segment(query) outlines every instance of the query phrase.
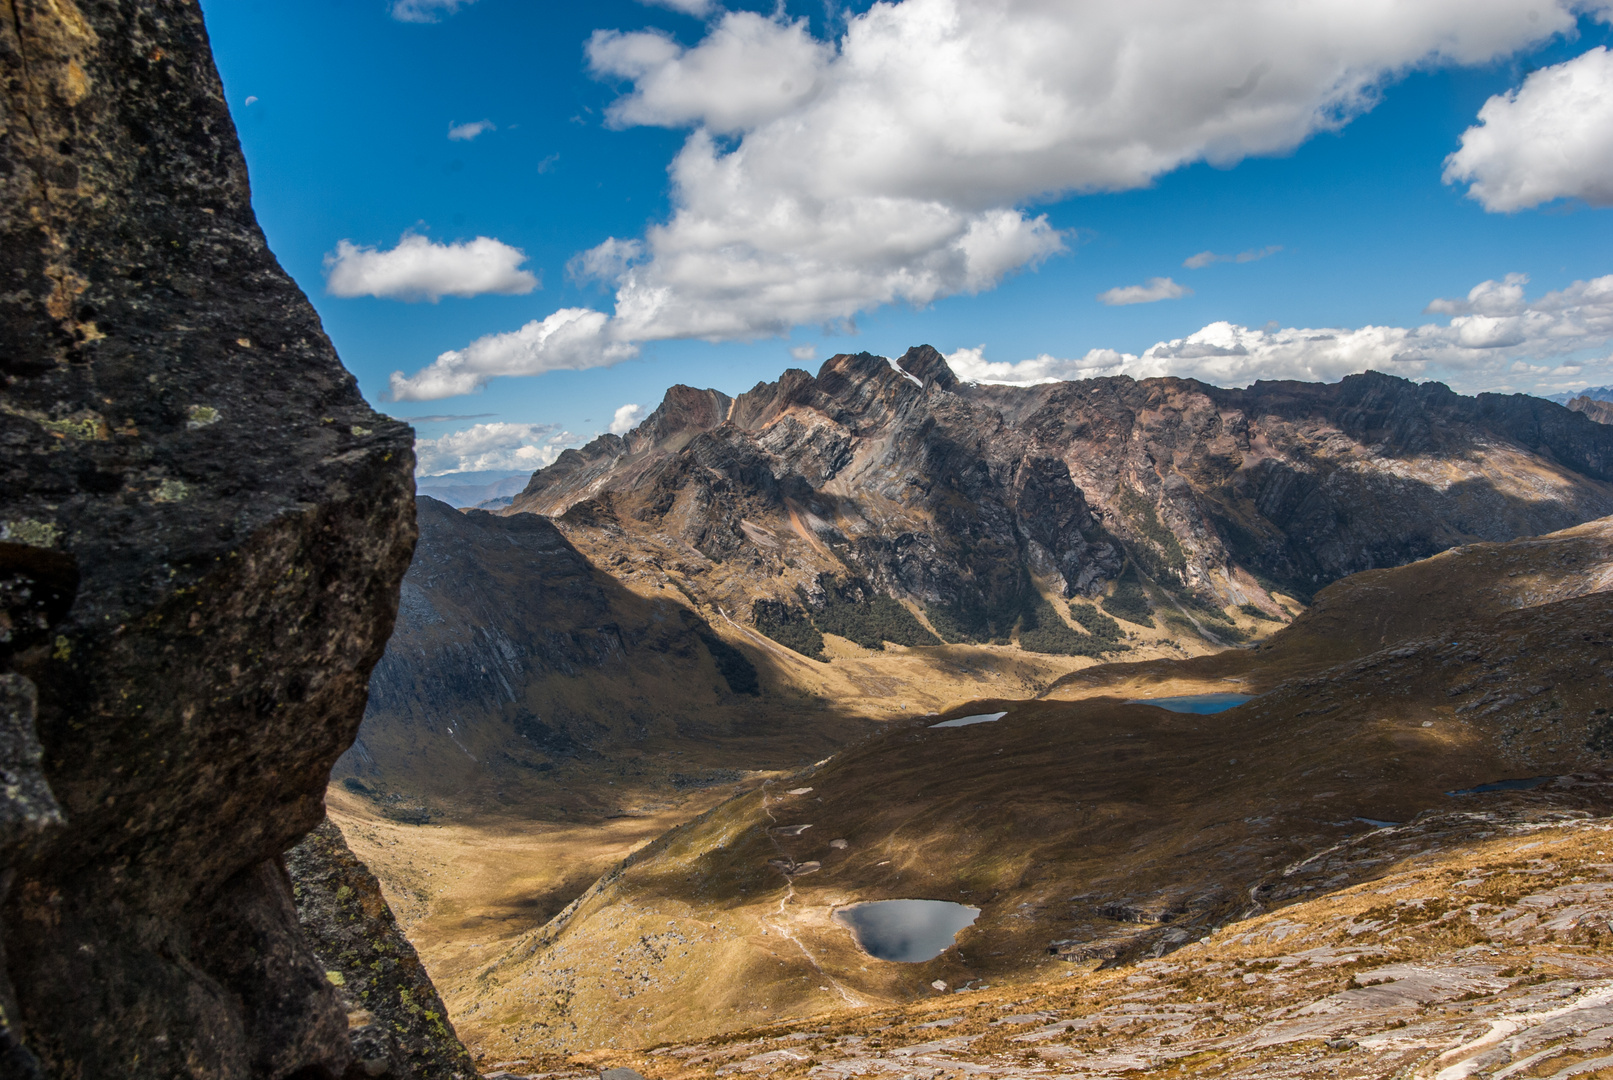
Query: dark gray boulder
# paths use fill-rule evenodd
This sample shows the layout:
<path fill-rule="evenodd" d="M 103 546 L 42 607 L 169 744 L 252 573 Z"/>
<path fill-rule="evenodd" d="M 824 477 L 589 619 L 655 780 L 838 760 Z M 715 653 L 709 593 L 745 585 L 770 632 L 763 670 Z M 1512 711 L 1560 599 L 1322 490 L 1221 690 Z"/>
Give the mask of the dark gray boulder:
<path fill-rule="evenodd" d="M 0 937 L 8 980 L 0 979 L 0 1059 L 6 1076 L 211 1078 L 340 1076 L 350 1060 L 346 1013 L 298 923 L 281 854 L 321 821 L 329 765 L 352 741 L 365 704 L 367 678 L 387 639 L 414 539 L 411 430 L 369 409 L 333 351 L 312 308 L 269 251 L 251 210 L 247 177 L 197 4 L 184 0 L 11 0 L 0 24 L 0 589 L 0 667 L 7 671 L 0 767 L 23 778 L 0 806 Z"/>

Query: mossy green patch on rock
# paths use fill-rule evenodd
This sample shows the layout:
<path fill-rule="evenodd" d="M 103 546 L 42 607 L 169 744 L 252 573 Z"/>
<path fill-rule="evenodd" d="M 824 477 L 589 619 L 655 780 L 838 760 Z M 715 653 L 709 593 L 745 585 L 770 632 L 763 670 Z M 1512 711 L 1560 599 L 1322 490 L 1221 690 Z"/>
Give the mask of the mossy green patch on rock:
<path fill-rule="evenodd" d="M 40 548 L 54 548 L 61 534 L 59 527 L 51 523 L 27 518 L 0 523 L 0 540 Z"/>
<path fill-rule="evenodd" d="M 350 1018 L 349 1038 L 357 1068 L 370 1076 L 388 1076 L 416 1080 L 473 1080 L 478 1074 L 464 1046 L 444 1019 L 447 1012 L 415 951 L 400 930 L 373 874 L 350 850 L 339 828 L 327 820 L 286 856 L 295 885 L 297 916 L 325 967 L 326 980 L 339 991 Z"/>

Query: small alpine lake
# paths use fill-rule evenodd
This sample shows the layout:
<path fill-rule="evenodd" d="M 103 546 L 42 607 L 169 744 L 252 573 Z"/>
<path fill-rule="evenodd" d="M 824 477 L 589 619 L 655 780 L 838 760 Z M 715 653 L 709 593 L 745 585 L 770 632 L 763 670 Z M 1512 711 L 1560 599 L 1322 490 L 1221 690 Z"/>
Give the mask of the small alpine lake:
<path fill-rule="evenodd" d="M 978 908 L 947 901 L 899 899 L 854 904 L 836 910 L 833 917 L 849 927 L 861 948 L 876 959 L 898 962 L 923 962 L 938 956 L 954 943 L 957 933 L 974 923 L 980 912 Z"/>
<path fill-rule="evenodd" d="M 1151 705 L 1174 712 L 1205 715 L 1225 711 L 1243 704 L 1253 699 L 1254 695 L 1231 693 L 1211 693 L 1205 694 L 1152 698 L 1129 699 L 1125 704 Z"/>

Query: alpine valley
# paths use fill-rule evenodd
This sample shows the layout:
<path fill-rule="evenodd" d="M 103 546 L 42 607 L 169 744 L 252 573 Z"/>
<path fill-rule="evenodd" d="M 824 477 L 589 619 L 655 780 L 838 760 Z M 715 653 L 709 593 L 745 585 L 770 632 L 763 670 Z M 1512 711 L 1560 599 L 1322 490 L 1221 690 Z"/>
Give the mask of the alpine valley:
<path fill-rule="evenodd" d="M 1421 1066 L 1558 978 L 1613 988 L 1613 957 L 1600 958 L 1613 886 L 1588 852 L 1613 805 L 1602 771 L 1613 748 L 1613 429 L 1587 410 L 1520 395 L 1471 397 L 1381 374 L 1225 389 L 1181 379 L 1110 379 L 1020 387 L 964 384 L 931 347 L 895 359 L 845 354 L 737 396 L 679 386 L 634 430 L 565 452 L 505 505 L 460 511 L 421 496 L 419 544 L 357 743 L 337 764 L 328 804 L 356 854 L 371 866 L 481 1068 L 521 1075 L 629 1062 L 654 1078 L 741 1071 L 785 1076 L 1178 1073 L 1191 1061 L 1226 1075 L 1286 1075 L 1343 1066 L 1374 1077 Z M 882 961 L 860 947 L 843 914 L 848 905 L 903 897 L 947 901 L 979 914 L 932 960 Z M 1440 891 L 1404 910 L 1374 890 L 1428 888 L 1445 874 L 1475 895 L 1465 908 Z M 1520 913 L 1572 900 L 1582 907 L 1562 932 L 1518 932 Z M 1527 878 L 1524 836 L 1550 845 L 1551 880 Z M 1181 696 L 1236 707 L 1202 716 L 1137 703 Z M 1559 1065 L 1607 1051 L 1608 1040 L 1574 1051 L 1566 1035 L 1549 1044 Z M 1407 980 L 1433 988 L 1374 996 L 1351 983 Z M 1418 1042 L 1395 1032 L 1435 1021 L 1445 1026 Z M 1463 1018 L 1427 1010 L 1458 997 Z"/>

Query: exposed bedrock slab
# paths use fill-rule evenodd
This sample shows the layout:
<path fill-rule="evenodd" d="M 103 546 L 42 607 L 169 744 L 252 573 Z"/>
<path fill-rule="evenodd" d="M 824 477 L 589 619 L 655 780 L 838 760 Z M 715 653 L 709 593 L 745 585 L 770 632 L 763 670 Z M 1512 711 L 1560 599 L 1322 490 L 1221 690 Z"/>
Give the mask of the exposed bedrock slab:
<path fill-rule="evenodd" d="M 0 931 L 11 988 L 0 1045 L 7 1069 L 56 1077 L 339 1077 L 350 1061 L 346 1012 L 299 926 L 282 854 L 320 821 L 329 766 L 352 740 L 364 707 L 368 675 L 388 637 L 414 539 L 410 429 L 371 410 L 338 360 L 311 307 L 268 250 L 250 208 L 247 176 L 197 4 L 173 0 L 0 0 L 0 592 L 5 604 L 6 748 L 25 773 L 31 736 L 43 751 L 34 775 L 4 789 Z"/>

